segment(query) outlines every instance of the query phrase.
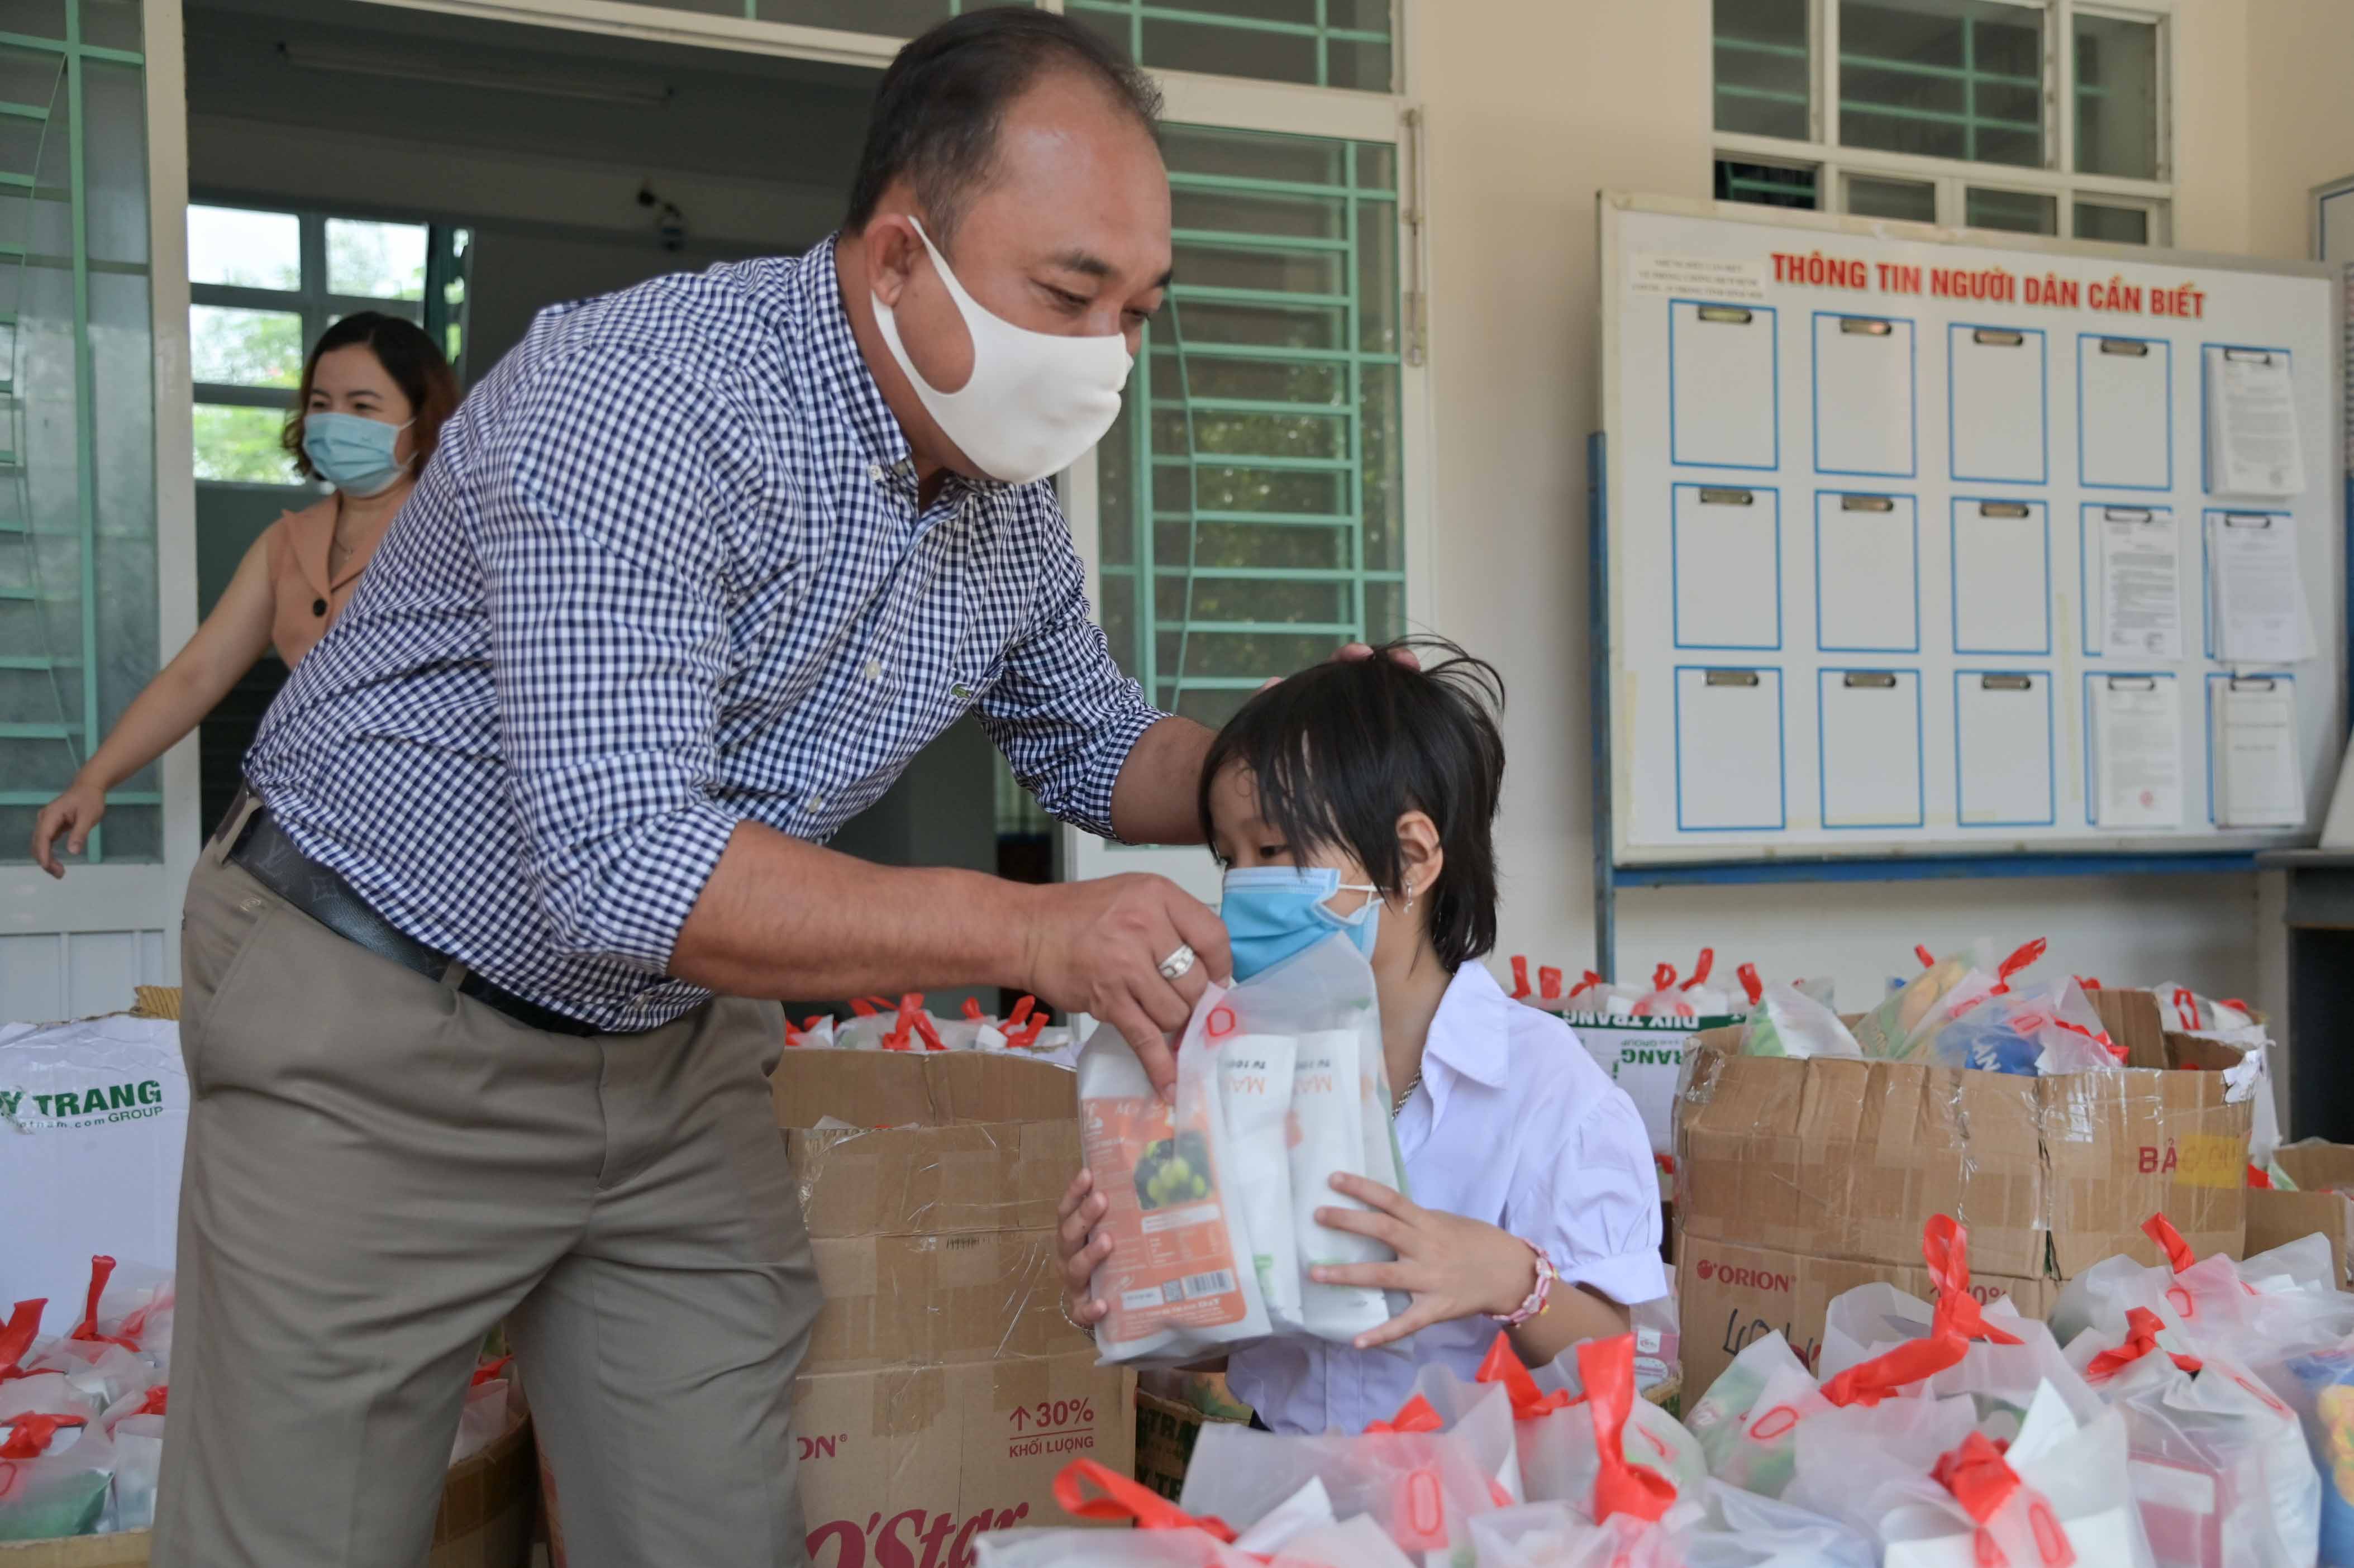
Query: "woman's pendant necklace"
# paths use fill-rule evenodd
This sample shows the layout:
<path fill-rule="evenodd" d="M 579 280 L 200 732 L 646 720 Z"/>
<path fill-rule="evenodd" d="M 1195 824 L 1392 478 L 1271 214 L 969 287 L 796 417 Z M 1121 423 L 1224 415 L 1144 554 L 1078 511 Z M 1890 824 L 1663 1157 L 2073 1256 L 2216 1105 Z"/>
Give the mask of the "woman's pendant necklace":
<path fill-rule="evenodd" d="M 1422 1082 L 1422 1072 L 1418 1066 L 1412 1077 L 1402 1091 L 1395 1097 L 1391 1113 L 1394 1123 Z"/>

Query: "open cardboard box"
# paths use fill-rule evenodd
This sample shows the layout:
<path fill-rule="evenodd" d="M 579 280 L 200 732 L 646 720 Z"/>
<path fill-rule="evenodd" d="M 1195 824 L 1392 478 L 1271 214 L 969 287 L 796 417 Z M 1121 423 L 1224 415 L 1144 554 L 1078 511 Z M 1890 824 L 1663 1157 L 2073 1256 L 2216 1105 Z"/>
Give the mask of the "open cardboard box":
<path fill-rule="evenodd" d="M 2165 1213 L 2198 1253 L 2243 1254 L 2247 1213 L 2244 1177 L 2252 1107 L 2223 1076 L 2242 1058 L 2231 1046 L 2164 1030 L 2156 1001 L 2145 991 L 2091 992 L 2113 1040 L 2127 1049 L 2126 1070 L 2043 1079 L 1883 1060 L 1762 1058 L 1740 1054 L 1738 1030 L 1704 1031 L 1691 1054 L 1680 1095 L 1676 1213 L 1686 1388 L 1697 1398 L 1751 1337 L 1779 1328 L 1803 1353 L 1819 1339 L 1829 1298 L 1851 1285 L 1882 1279 L 1925 1297 L 1920 1239 L 1927 1218 L 1947 1213 L 1967 1227 L 1969 1263 L 1980 1294 L 2007 1293 L 2022 1312 L 2041 1313 L 2057 1285 L 2115 1253 L 2161 1262 L 2139 1226 L 2153 1213 Z"/>
<path fill-rule="evenodd" d="M 2306 1139 L 2280 1146 L 2274 1158 L 2299 1191 L 2253 1189 L 2248 1192 L 2247 1251 L 2254 1255 L 2318 1232 L 2328 1236 L 2340 1285 L 2348 1281 L 2348 1258 L 2354 1254 L 2354 1201 L 2342 1194 L 2354 1189 L 2354 1146 Z"/>

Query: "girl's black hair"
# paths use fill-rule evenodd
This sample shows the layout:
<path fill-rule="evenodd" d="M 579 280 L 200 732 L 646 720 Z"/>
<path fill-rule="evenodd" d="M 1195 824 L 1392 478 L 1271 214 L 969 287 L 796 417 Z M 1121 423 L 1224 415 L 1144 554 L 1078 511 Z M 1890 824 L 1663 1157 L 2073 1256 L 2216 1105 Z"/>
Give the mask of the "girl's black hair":
<path fill-rule="evenodd" d="M 1386 894 L 1399 892 L 1405 880 L 1395 823 L 1402 813 L 1419 809 L 1437 827 L 1445 859 L 1437 880 L 1419 895 L 1434 948 L 1449 972 L 1493 949 L 1497 937 L 1499 893 L 1492 834 L 1506 758 L 1496 718 L 1504 705 L 1504 684 L 1494 668 L 1444 640 L 1411 638 L 1377 647 L 1369 658 L 1322 662 L 1257 694 L 1214 736 L 1203 768 L 1197 805 L 1205 839 L 1212 838 L 1211 784 L 1231 765 L 1251 774 L 1261 819 L 1294 850 L 1335 849 L 1351 854 Z M 1394 656 L 1408 652 L 1422 662 L 1416 670 Z"/>

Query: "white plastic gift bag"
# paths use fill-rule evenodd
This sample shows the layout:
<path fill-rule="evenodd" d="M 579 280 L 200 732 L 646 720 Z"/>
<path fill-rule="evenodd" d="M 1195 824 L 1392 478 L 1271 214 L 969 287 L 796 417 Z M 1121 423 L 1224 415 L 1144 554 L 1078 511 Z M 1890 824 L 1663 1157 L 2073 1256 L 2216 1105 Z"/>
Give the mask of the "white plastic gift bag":
<path fill-rule="evenodd" d="M 1204 1425 L 1190 1461 L 1179 1505 L 1185 1514 L 1246 1531 L 1301 1492 L 1310 1481 L 1320 1482 L 1337 1520 L 1369 1515 L 1390 1540 L 1411 1553 L 1468 1552 L 1469 1519 L 1498 1507 L 1497 1484 L 1465 1436 L 1411 1420 L 1392 1429 L 1356 1435 L 1278 1436 L 1227 1422 Z"/>
<path fill-rule="evenodd" d="M 2125 1417 L 2132 1478 L 2145 1530 L 2159 1568 L 2301 1568 L 2315 1562 L 2319 1543 L 2321 1486 L 2296 1413 L 2244 1367 L 2221 1357 L 2200 1359 L 2165 1349 L 2163 1325 L 2153 1311 L 2135 1308 L 2125 1340 L 2114 1341 L 2095 1331 L 2079 1336 L 2068 1351 L 2091 1386 Z"/>
<path fill-rule="evenodd" d="M 1546 1368 L 1527 1372 L 1500 1338 L 1482 1366 L 1481 1378 L 1502 1383 L 1511 1400 L 1523 1491 L 1532 1501 L 1563 1501 L 1597 1520 L 1649 1494 L 1670 1499 L 1680 1489 L 1696 1486 L 1706 1474 L 1706 1458 L 1697 1439 L 1670 1414 L 1634 1393 L 1634 1337 L 1624 1334 L 1606 1340 L 1580 1341 Z"/>
<path fill-rule="evenodd" d="M 0 1417 L 0 1542 L 30 1541 L 92 1533 L 101 1527 L 108 1507 L 114 1463 L 112 1446 L 86 1414 L 26 1411 Z"/>
<path fill-rule="evenodd" d="M 2046 1388 L 2035 1396 L 2015 1438 L 2006 1445 L 1978 1430 L 1938 1460 L 1928 1475 L 1873 1490 L 1865 1507 L 1877 1517 L 1885 1568 L 2154 1568 L 2132 1492 L 2124 1418 L 2112 1409 L 2081 1424 L 2057 1392 Z"/>
<path fill-rule="evenodd" d="M 1296 1240 L 1289 1136 L 1298 1039 L 1282 1033 L 1243 1034 L 1219 1044 L 1216 1085 L 1234 1160 L 1232 1189 L 1253 1251 L 1253 1263 L 1270 1327 L 1278 1332 L 1302 1330 L 1300 1266 Z"/>

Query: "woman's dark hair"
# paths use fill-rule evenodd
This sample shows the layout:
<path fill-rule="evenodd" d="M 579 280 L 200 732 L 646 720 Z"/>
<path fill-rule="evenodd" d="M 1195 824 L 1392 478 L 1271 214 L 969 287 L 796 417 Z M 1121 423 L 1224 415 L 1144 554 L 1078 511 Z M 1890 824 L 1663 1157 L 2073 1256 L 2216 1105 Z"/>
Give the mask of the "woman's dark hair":
<path fill-rule="evenodd" d="M 947 251 L 964 202 L 991 174 L 999 129 L 1006 110 L 1043 71 L 1067 69 L 1096 84 L 1149 130 L 1161 102 L 1156 87 L 1098 35 L 1060 15 L 1030 8 L 993 7 L 967 13 L 927 31 L 899 50 L 879 83 L 849 201 L 845 228 L 854 233 L 864 230 L 886 188 L 902 175 L 912 181 L 933 241 Z"/>
<path fill-rule="evenodd" d="M 461 386 L 444 354 L 428 334 L 409 320 L 368 310 L 345 316 L 326 329 L 313 346 L 304 366 L 296 399 L 283 429 L 281 443 L 304 478 L 318 477 L 302 447 L 303 425 L 319 361 L 326 354 L 355 344 L 368 347 L 408 401 L 414 422 L 409 429 L 414 454 L 410 466 L 411 476 L 420 473 L 437 448 L 441 427 L 461 403 Z"/>
<path fill-rule="evenodd" d="M 1386 894 L 1401 890 L 1405 878 L 1395 824 L 1403 813 L 1419 809 L 1435 823 L 1445 859 L 1438 878 L 1420 894 L 1433 946 L 1449 972 L 1493 949 L 1497 936 L 1499 891 L 1492 835 L 1506 758 L 1496 719 L 1504 704 L 1503 682 L 1492 666 L 1438 639 L 1413 639 L 1384 644 L 1365 659 L 1328 661 L 1254 695 L 1214 737 L 1204 764 L 1198 803 L 1204 837 L 1212 838 L 1211 784 L 1231 765 L 1251 775 L 1260 818 L 1294 850 L 1335 849 L 1352 855 Z M 1394 656 L 1409 652 L 1423 662 L 1419 670 Z"/>

